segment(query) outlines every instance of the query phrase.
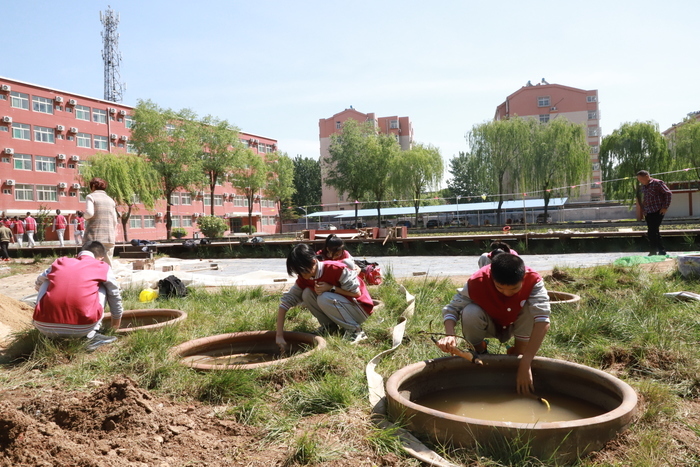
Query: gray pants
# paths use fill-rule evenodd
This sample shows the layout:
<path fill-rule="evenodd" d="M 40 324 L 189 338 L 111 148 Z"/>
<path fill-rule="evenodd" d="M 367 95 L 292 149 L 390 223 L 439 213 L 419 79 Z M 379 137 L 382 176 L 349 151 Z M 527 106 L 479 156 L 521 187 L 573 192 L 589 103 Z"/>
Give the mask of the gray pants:
<path fill-rule="evenodd" d="M 361 330 L 361 324 L 367 319 L 368 315 L 364 310 L 356 301 L 339 294 L 328 292 L 317 295 L 312 288 L 305 288 L 302 293 L 302 300 L 305 305 L 322 326 L 327 326 L 333 324 L 337 325 L 346 330 L 355 331 Z"/>
<path fill-rule="evenodd" d="M 475 345 L 483 341 L 485 337 L 491 337 L 499 339 L 500 342 L 505 342 L 515 335 L 516 340 L 529 341 L 534 323 L 534 319 L 529 311 L 529 306 L 525 306 L 520 312 L 515 322 L 511 325 L 504 328 L 496 324 L 492 318 L 479 306 L 475 303 L 471 303 L 464 308 L 461 313 L 461 320 L 463 335 L 465 339 Z"/>

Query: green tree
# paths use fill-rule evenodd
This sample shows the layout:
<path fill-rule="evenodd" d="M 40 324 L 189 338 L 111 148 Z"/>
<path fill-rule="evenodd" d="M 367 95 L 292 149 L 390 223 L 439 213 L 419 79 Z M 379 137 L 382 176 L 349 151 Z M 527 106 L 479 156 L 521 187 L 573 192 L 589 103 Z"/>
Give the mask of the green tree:
<path fill-rule="evenodd" d="M 676 126 L 675 130 L 670 137 L 671 151 L 673 155 L 674 169 L 680 170 L 688 168 L 696 168 L 691 172 L 678 172 L 678 179 L 691 179 L 696 180 L 700 179 L 700 120 L 697 119 L 695 114 L 692 114 L 680 124 Z"/>
<path fill-rule="evenodd" d="M 479 160 L 470 153 L 464 152 L 460 152 L 458 156 L 453 157 L 450 161 L 450 168 L 448 171 L 453 177 L 446 183 L 454 195 L 466 198 L 478 197 L 490 190 L 482 180 L 487 179 L 481 173 L 482 167 Z"/>
<path fill-rule="evenodd" d="M 591 176 L 590 147 L 587 142 L 584 127 L 564 119 L 555 119 L 543 124 L 535 120 L 529 120 L 532 142 L 523 173 L 525 186 L 535 187 L 542 192 L 542 196 L 544 200 L 544 216 L 547 217 L 548 205 L 553 193 L 551 189 L 561 187 L 567 187 L 567 192 L 571 191 L 570 186 L 579 184 Z"/>
<path fill-rule="evenodd" d="M 200 129 L 202 146 L 201 165 L 209 190 L 211 214 L 213 217 L 215 208 L 214 198 L 216 184 L 235 168 L 238 163 L 243 147 L 239 140 L 239 130 L 224 120 L 218 120 L 210 115 L 201 120 L 202 125 Z"/>
<path fill-rule="evenodd" d="M 295 206 L 313 206 L 321 204 L 322 187 L 321 186 L 321 168 L 320 163 L 317 159 L 306 158 L 298 155 L 293 159 L 294 167 L 293 181 L 296 192 L 292 195 L 292 204 Z"/>
<path fill-rule="evenodd" d="M 607 136 L 602 139 L 600 160 L 603 179 L 609 181 L 604 186 L 604 190 L 608 199 L 632 200 L 636 198 L 641 205 L 641 194 L 637 188 L 638 184 L 635 176 L 638 171 L 643 169 L 653 173 L 667 171 L 671 166 L 670 153 L 665 139 L 658 130 L 658 125 L 653 122 L 627 122 Z"/>
<path fill-rule="evenodd" d="M 473 157 L 476 159 L 474 163 L 479 167 L 479 184 L 483 185 L 487 192 L 494 192 L 498 194 L 498 202 L 497 215 L 500 221 L 503 200 L 507 194 L 515 192 L 521 181 L 522 174 L 527 155 L 530 150 L 530 132 L 528 123 L 523 119 L 517 117 L 493 121 L 474 126 L 467 136 Z"/>
<path fill-rule="evenodd" d="M 269 169 L 267 185 L 265 189 L 265 195 L 274 200 L 278 210 L 280 222 L 282 221 L 283 204 L 287 204 L 291 197 L 295 193 L 294 180 L 294 163 L 285 152 L 276 152 L 268 155 L 268 165 Z"/>
<path fill-rule="evenodd" d="M 413 148 L 400 154 L 393 163 L 391 182 L 398 197 L 408 197 L 413 200 L 413 204 L 415 211 L 415 224 L 418 224 L 418 215 L 424 192 L 437 189 L 443 175 L 443 161 L 439 149 L 433 146 L 417 143 Z"/>
<path fill-rule="evenodd" d="M 365 180 L 367 187 L 367 191 L 376 203 L 378 225 L 381 225 L 381 204 L 387 197 L 388 192 L 391 188 L 391 174 L 401 151 L 399 144 L 393 135 L 389 134 L 374 134 L 367 138 L 367 152 L 364 158 L 365 162 L 363 168 L 366 173 Z"/>
<path fill-rule="evenodd" d="M 254 202 L 256 198 L 266 186 L 267 182 L 268 166 L 262 156 L 258 155 L 249 149 L 244 149 L 241 154 L 240 162 L 238 167 L 234 168 L 233 175 L 232 185 L 243 193 L 248 202 L 248 225 L 253 226 L 252 221 L 252 212 L 254 208 Z"/>
<path fill-rule="evenodd" d="M 101 178 L 108 182 L 106 193 L 115 201 L 117 214 L 122 223 L 124 240 L 128 242 L 128 227 L 130 217 L 133 211 L 138 209 L 138 204 L 143 204 L 147 209 L 152 210 L 156 202 L 161 196 L 161 187 L 160 178 L 149 162 L 138 156 L 129 154 L 97 154 L 87 159 L 87 163 L 80 168 L 80 177 L 84 186 L 87 186 L 90 180 L 95 177 Z"/>
<path fill-rule="evenodd" d="M 202 216 L 197 219 L 197 223 L 199 228 L 203 234 L 207 237 L 212 238 L 217 238 L 222 237 L 225 232 L 228 228 L 227 224 L 224 220 L 216 216 L 212 215 L 210 216 Z"/>
<path fill-rule="evenodd" d="M 132 128 L 131 142 L 139 155 L 147 160 L 160 177 L 161 191 L 167 202 L 166 217 L 166 226 L 167 238 L 170 239 L 172 226 L 170 201 L 172 193 L 180 189 L 189 190 L 201 182 L 203 175 L 201 163 L 202 146 L 200 134 L 201 125 L 192 111 L 185 109 L 178 112 L 162 109 L 150 100 L 140 100 L 134 110 L 134 124 Z"/>
<path fill-rule="evenodd" d="M 329 157 L 324 159 L 326 174 L 324 182 L 327 186 L 335 188 L 342 195 L 347 195 L 348 199 L 357 201 L 361 199 L 368 190 L 368 185 L 367 181 L 369 176 L 367 156 L 370 152 L 368 148 L 370 138 L 377 133 L 372 122 L 359 123 L 352 119 L 348 119 L 343 125 L 341 132 L 330 136 Z M 358 203 L 355 203 L 355 223 L 357 223 L 357 217 Z"/>

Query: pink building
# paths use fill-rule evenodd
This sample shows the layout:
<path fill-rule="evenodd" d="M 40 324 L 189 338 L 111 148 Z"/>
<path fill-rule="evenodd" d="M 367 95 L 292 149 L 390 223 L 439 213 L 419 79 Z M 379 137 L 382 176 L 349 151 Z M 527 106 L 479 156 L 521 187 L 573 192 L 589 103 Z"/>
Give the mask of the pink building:
<path fill-rule="evenodd" d="M 585 125 L 587 133 L 588 143 L 590 147 L 592 176 L 590 180 L 582 181 L 587 184 L 580 191 L 578 201 L 599 201 L 603 198 L 599 157 L 601 139 L 600 114 L 597 90 L 584 90 L 556 84 L 549 84 L 543 78 L 540 83 L 533 85 L 529 82 L 511 95 L 496 109 L 494 119 L 498 120 L 514 116 L 535 118 L 544 123 L 556 118 L 564 118 L 572 122 Z"/>
<path fill-rule="evenodd" d="M 394 134 L 402 150 L 407 150 L 412 147 L 413 139 L 413 129 L 409 117 L 390 116 L 377 118 L 374 113 L 364 114 L 351 107 L 326 119 L 319 119 L 320 153 L 322 184 L 322 203 L 326 209 L 336 210 L 355 209 L 347 204 L 348 200 L 338 194 L 335 189 L 326 185 L 323 181 L 327 172 L 324 160 L 330 156 L 329 150 L 331 134 L 339 133 L 344 122 L 351 119 L 361 123 L 367 121 L 371 121 L 379 131 L 385 134 Z"/>
<path fill-rule="evenodd" d="M 28 211 L 36 214 L 41 207 L 53 213 L 58 209 L 71 216 L 85 207 L 85 191 L 82 187 L 78 172 L 81 163 L 93 155 L 103 153 L 128 153 L 134 150 L 129 146 L 132 107 L 121 104 L 0 77 L 0 209 L 8 216 L 24 216 Z M 203 213 L 210 214 L 210 195 L 206 192 L 176 192 L 171 198 L 173 227 L 185 228 L 190 238 L 197 231 L 196 220 Z M 248 223 L 247 201 L 226 181 L 215 189 L 215 214 L 227 219 L 233 233 Z M 166 203 L 163 198 L 151 212 L 142 206 L 132 214 L 128 231 L 129 238 L 150 239 L 164 239 L 166 235 L 165 220 Z M 258 232 L 275 233 L 279 231 L 278 211 L 273 201 L 266 199 L 261 192 L 254 202 L 253 222 Z M 277 140 L 241 132 L 240 140 L 260 155 L 277 150 Z M 118 240 L 124 239 L 119 226 Z M 49 231 L 46 238 L 53 239 Z"/>

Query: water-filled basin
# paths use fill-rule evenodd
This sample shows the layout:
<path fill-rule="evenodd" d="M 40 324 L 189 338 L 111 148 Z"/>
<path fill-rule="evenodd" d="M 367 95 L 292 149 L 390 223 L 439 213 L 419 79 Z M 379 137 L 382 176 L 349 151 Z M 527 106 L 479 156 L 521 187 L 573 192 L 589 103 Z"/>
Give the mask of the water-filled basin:
<path fill-rule="evenodd" d="M 421 405 L 416 402 L 438 391 L 455 390 L 489 393 L 512 387 L 513 398 L 523 397 L 515 394 L 515 380 L 519 358 L 510 356 L 484 355 L 484 366 L 475 365 L 461 358 L 449 357 L 415 363 L 398 370 L 387 380 L 386 389 L 389 416 L 392 421 L 402 420 L 408 430 L 418 437 L 427 437 L 437 444 L 450 444 L 462 447 L 496 448 L 507 443 L 529 443 L 531 454 L 541 459 L 567 463 L 592 451 L 597 450 L 627 427 L 634 415 L 637 403 L 637 396 L 633 389 L 622 381 L 600 370 L 560 360 L 536 357 L 532 365 L 535 393 L 561 395 L 598 408 L 599 415 L 586 418 L 559 421 L 527 423 L 469 417 L 444 412 Z"/>
<path fill-rule="evenodd" d="M 294 358 L 304 357 L 315 351 L 325 348 L 327 342 L 322 337 L 307 333 L 295 332 L 285 332 L 284 336 L 289 348 L 285 355 L 281 354 L 275 340 L 276 333 L 272 331 L 249 331 L 211 336 L 189 341 L 172 348 L 170 353 L 180 358 L 182 364 L 196 369 L 209 370 L 249 369 L 272 365 Z"/>
<path fill-rule="evenodd" d="M 188 314 L 180 310 L 170 309 L 139 309 L 135 310 L 125 310 L 123 313 L 120 328 L 115 332 L 120 333 L 128 333 L 140 330 L 154 330 L 177 323 L 186 319 Z M 102 325 L 105 328 L 111 328 L 111 313 L 106 313 L 103 318 Z"/>
<path fill-rule="evenodd" d="M 677 258 L 677 266 L 679 271 L 684 278 L 700 278 L 700 254 L 692 254 L 688 255 L 679 255 Z"/>

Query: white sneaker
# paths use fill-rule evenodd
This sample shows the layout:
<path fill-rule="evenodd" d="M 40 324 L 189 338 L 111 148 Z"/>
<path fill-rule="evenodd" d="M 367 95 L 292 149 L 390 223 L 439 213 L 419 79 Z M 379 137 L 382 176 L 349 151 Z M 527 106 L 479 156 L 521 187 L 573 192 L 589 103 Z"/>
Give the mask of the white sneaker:
<path fill-rule="evenodd" d="M 346 329 L 343 339 L 348 341 L 352 344 L 356 344 L 361 341 L 367 339 L 368 337 L 364 331 L 360 330 L 355 331 L 347 330 Z"/>

